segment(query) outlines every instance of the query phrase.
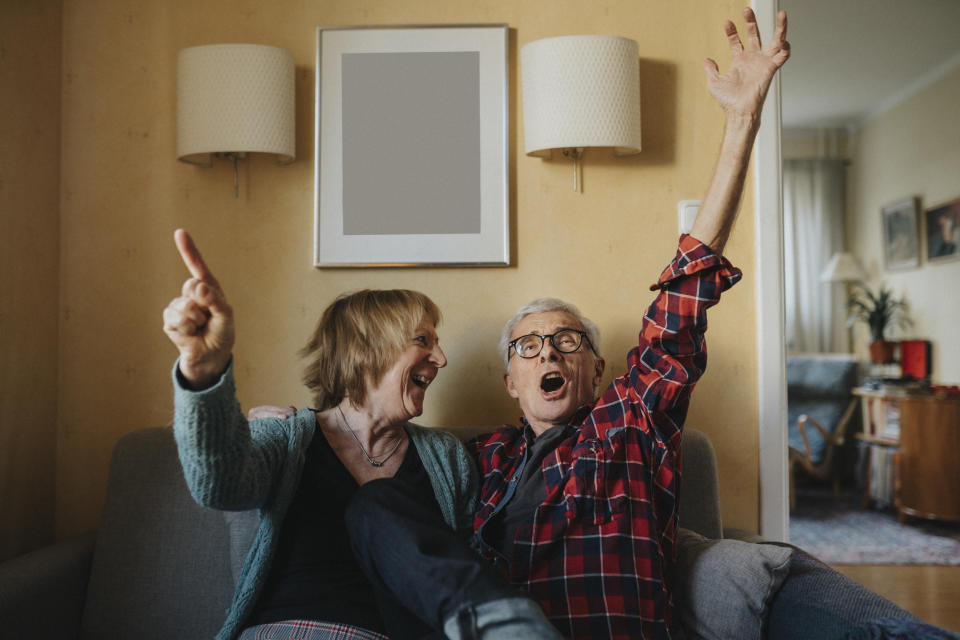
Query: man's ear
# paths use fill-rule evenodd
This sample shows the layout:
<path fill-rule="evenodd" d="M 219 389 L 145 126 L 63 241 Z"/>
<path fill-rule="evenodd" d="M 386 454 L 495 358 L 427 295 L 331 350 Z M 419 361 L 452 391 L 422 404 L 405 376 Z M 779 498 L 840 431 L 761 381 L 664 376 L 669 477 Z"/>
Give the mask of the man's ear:
<path fill-rule="evenodd" d="M 605 362 L 603 358 L 597 357 L 595 361 L 595 376 L 593 380 L 593 385 L 595 389 L 599 388 L 605 368 Z"/>
<path fill-rule="evenodd" d="M 503 375 L 503 381 L 506 389 L 509 395 L 515 399 L 519 398 L 519 392 L 518 392 L 510 374 L 507 370 Z"/>

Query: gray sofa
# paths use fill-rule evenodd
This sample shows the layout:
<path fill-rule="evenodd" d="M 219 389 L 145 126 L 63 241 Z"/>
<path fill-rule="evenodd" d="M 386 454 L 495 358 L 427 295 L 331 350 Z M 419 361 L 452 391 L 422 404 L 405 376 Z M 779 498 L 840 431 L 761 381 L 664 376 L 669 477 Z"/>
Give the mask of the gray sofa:
<path fill-rule="evenodd" d="M 101 527 L 97 533 L 75 538 L 0 564 L 0 639 L 132 639 L 211 638 L 221 625 L 233 591 L 234 574 L 242 562 L 256 513 L 227 514 L 199 507 L 192 500 L 184 483 L 170 428 L 152 428 L 133 432 L 118 441 L 112 460 Z M 788 555 L 770 560 L 767 568 L 784 574 L 767 581 L 754 605 L 751 635 L 758 637 L 810 637 L 811 626 L 798 627 L 798 619 L 838 632 L 877 618 L 915 619 L 906 612 L 803 554 L 782 546 L 717 540 L 723 536 L 717 493 L 717 473 L 713 449 L 704 434 L 688 428 L 684 436 L 682 522 L 686 536 L 693 546 L 681 547 L 682 567 L 689 575 L 676 594 L 689 630 L 704 637 L 729 637 L 728 627 L 712 625 L 731 610 L 731 601 L 716 585 L 732 571 L 721 565 L 730 558 L 738 568 L 762 549 Z M 829 595 L 825 597 L 806 598 L 811 589 Z M 780 584 L 788 571 L 791 578 L 781 590 Z"/>

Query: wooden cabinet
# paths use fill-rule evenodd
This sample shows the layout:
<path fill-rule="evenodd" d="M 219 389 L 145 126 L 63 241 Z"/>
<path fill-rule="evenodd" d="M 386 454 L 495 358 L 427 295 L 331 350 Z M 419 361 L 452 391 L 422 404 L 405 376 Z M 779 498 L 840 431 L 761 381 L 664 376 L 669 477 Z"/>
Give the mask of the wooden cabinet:
<path fill-rule="evenodd" d="M 906 396 L 897 399 L 900 411 L 900 427 L 899 448 L 896 459 L 898 485 L 895 489 L 895 504 L 903 521 L 906 515 L 960 521 L 960 397 Z"/>

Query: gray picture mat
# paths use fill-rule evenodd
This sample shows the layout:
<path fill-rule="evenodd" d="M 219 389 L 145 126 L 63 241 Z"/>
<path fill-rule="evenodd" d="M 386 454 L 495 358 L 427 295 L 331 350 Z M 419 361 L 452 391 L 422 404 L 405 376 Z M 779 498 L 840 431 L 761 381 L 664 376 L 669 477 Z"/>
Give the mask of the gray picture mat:
<path fill-rule="evenodd" d="M 481 219 L 480 64 L 478 52 L 448 52 L 344 53 L 341 58 L 342 84 L 343 187 L 343 235 L 422 234 L 459 234 L 480 233 Z"/>

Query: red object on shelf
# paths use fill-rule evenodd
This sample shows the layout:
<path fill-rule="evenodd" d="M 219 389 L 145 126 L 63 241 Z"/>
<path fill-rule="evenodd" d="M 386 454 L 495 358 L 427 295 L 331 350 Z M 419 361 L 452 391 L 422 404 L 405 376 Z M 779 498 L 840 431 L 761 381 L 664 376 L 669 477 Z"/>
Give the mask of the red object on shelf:
<path fill-rule="evenodd" d="M 931 342 L 923 340 L 906 340 L 900 342 L 901 377 L 922 380 L 929 378 L 931 371 Z"/>
<path fill-rule="evenodd" d="M 952 396 L 950 397 L 960 396 L 960 387 L 953 385 L 946 386 L 944 385 L 934 385 L 931 389 L 931 394 L 935 395 Z"/>

